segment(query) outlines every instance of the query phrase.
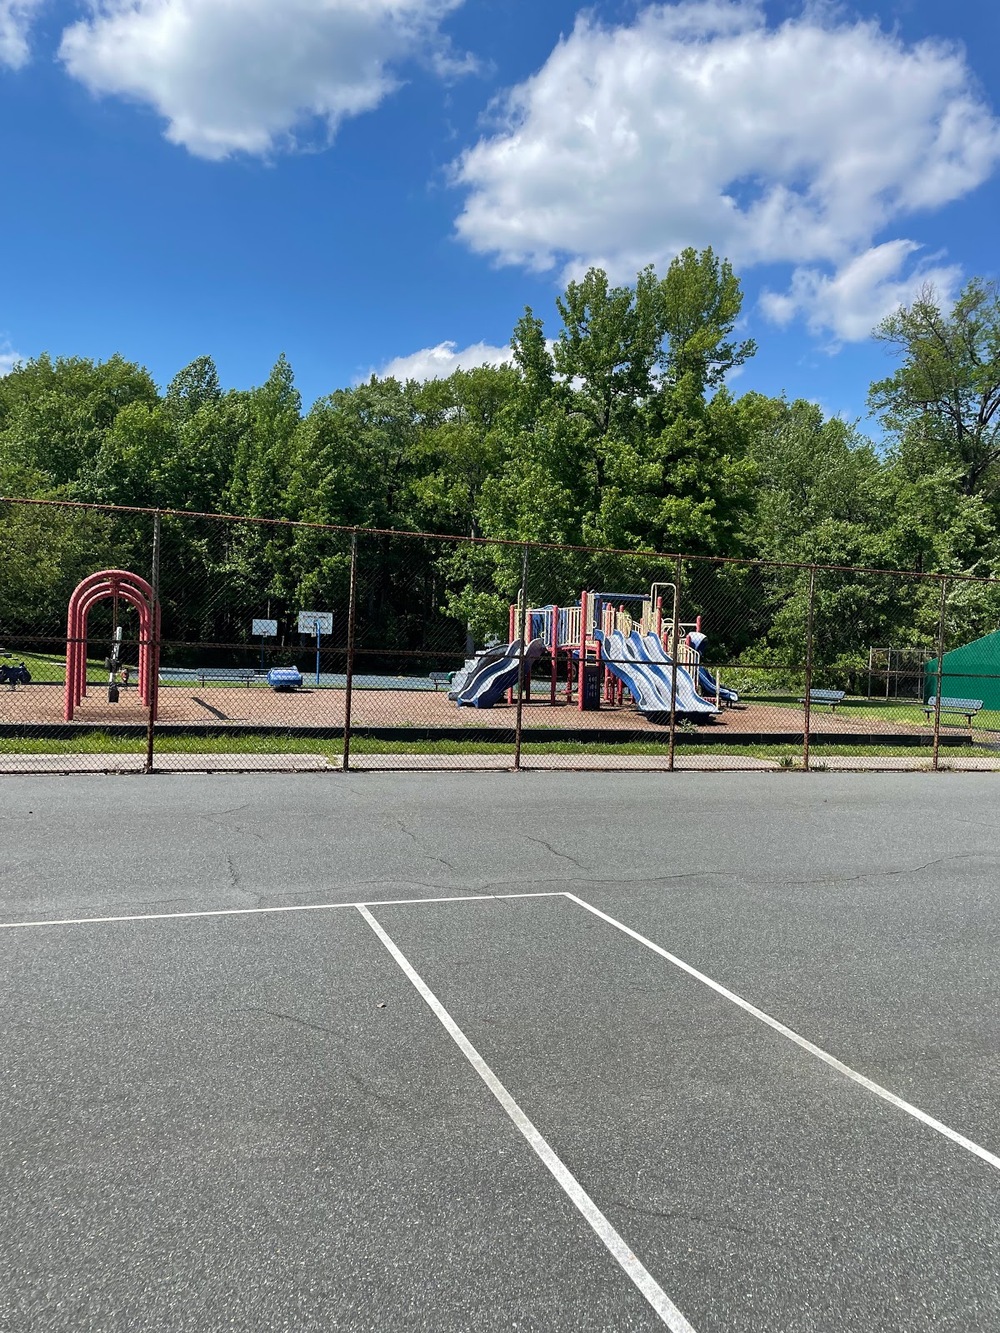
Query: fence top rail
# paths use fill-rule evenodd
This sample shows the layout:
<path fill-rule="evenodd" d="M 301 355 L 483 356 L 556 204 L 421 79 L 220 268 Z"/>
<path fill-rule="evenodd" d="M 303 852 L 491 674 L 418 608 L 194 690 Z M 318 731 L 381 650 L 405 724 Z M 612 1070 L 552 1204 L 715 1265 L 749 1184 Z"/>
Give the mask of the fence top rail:
<path fill-rule="evenodd" d="M 307 530 L 375 537 L 413 539 L 462 544 L 622 557 L 675 563 L 680 560 L 712 565 L 734 565 L 756 568 L 803 570 L 889 576 L 933 582 L 959 582 L 991 585 L 1000 582 L 998 578 L 941 571 L 904 570 L 876 567 L 773 560 L 741 556 L 717 556 L 657 551 L 635 548 L 610 548 L 506 538 L 437 533 L 405 529 L 386 529 L 267 517 L 41 498 L 0 495 L 0 504 L 42 507 L 88 512 L 131 514 L 254 525 L 295 530 Z"/>

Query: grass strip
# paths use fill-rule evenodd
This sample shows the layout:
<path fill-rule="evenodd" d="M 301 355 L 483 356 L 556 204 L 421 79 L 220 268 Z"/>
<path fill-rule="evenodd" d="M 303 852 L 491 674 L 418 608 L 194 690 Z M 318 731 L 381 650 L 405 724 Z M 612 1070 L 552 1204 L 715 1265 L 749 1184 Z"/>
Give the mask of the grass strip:
<path fill-rule="evenodd" d="M 154 751 L 159 754 L 314 754 L 332 757 L 342 754 L 342 743 L 338 738 L 314 739 L 292 736 L 181 736 L 157 735 Z M 89 732 L 70 739 L 40 739 L 0 738 L 0 754 L 145 754 L 143 738 L 120 737 L 101 732 Z M 352 738 L 352 753 L 359 755 L 513 755 L 513 743 L 443 740 L 386 741 L 358 736 Z M 524 741 L 522 754 L 613 757 L 617 755 L 666 757 L 668 747 L 664 743 L 632 742 L 612 743 L 560 741 Z M 678 738 L 677 755 L 770 759 L 791 765 L 801 760 L 801 749 L 784 745 L 686 745 Z M 930 758 L 930 747 L 824 745 L 813 749 L 813 766 L 820 767 L 825 757 Z M 990 752 L 972 745 L 948 748 L 942 755 L 942 762 L 956 758 L 982 757 Z"/>

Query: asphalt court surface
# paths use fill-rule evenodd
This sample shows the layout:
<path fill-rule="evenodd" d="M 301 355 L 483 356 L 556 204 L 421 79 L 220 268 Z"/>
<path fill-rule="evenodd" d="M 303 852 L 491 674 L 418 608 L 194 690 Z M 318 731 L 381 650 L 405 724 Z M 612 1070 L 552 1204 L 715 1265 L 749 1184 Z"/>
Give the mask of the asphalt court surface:
<path fill-rule="evenodd" d="M 36 779 L 5 790 L 0 987 L 5 1018 L 0 1068 L 0 1147 L 5 1201 L 0 1223 L 0 1329 L 498 1329 L 895 1330 L 989 1330 L 1000 1326 L 1000 1098 L 995 778 L 851 776 L 382 775 L 352 778 Z M 908 1112 L 797 1043 L 781 1025 L 912 1106 Z M 604 913 L 718 984 L 716 989 L 595 913 Z M 560 1162 L 571 1184 L 554 1176 L 531 1134 Z M 484 1080 L 483 1068 L 507 1094 L 503 1105 Z"/>

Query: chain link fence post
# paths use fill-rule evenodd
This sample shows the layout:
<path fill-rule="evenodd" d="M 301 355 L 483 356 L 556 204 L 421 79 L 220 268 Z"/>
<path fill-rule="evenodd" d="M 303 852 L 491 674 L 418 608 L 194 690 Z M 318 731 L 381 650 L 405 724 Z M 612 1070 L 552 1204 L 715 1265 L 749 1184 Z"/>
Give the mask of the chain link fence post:
<path fill-rule="evenodd" d="M 152 591 L 152 604 L 150 611 L 149 632 L 151 640 L 147 650 L 149 677 L 147 682 L 148 698 L 148 719 L 147 726 L 145 774 L 153 773 L 156 722 L 158 706 L 161 641 L 160 603 L 161 514 L 158 510 L 153 516 L 153 528 L 150 584 Z"/>
<path fill-rule="evenodd" d="M 357 578 L 357 530 L 351 536 L 348 604 L 346 673 L 345 679 L 344 720 L 342 771 L 348 771 L 350 764 L 353 680 L 354 672 L 356 612 Z"/>
<path fill-rule="evenodd" d="M 946 638 L 946 603 L 948 578 L 944 575 L 941 580 L 937 651 L 937 662 L 934 709 L 934 723 L 932 757 L 932 771 L 939 771 L 939 755 L 941 716 L 941 703 L 943 672 L 943 660 Z"/>
<path fill-rule="evenodd" d="M 816 566 L 812 564 L 809 571 L 808 598 L 806 633 L 806 648 L 804 702 L 803 759 L 803 771 L 810 771 L 811 711 L 811 697 L 813 673 L 813 656 Z"/>
<path fill-rule="evenodd" d="M 519 601 L 517 633 L 519 638 L 518 672 L 515 731 L 514 770 L 519 772 L 521 763 L 522 731 L 525 676 L 525 651 L 526 621 L 528 601 L 528 554 L 529 548 L 524 546 L 522 556 L 522 567 L 521 590 Z"/>
<path fill-rule="evenodd" d="M 668 771 L 674 771 L 675 761 L 677 709 L 676 704 L 679 643 L 680 605 L 682 586 L 682 559 L 679 555 L 676 560 L 674 599 L 671 638 L 671 694 L 669 724 Z"/>

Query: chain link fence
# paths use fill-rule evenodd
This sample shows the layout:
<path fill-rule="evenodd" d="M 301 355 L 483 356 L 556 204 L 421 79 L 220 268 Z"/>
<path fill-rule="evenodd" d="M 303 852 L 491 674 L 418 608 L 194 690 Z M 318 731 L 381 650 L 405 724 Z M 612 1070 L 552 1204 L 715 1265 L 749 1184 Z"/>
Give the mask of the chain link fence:
<path fill-rule="evenodd" d="M 763 769 L 1000 767 L 1000 580 L 602 550 L 41 501 L 0 500 L 0 771 L 329 770 L 394 768 Z"/>

